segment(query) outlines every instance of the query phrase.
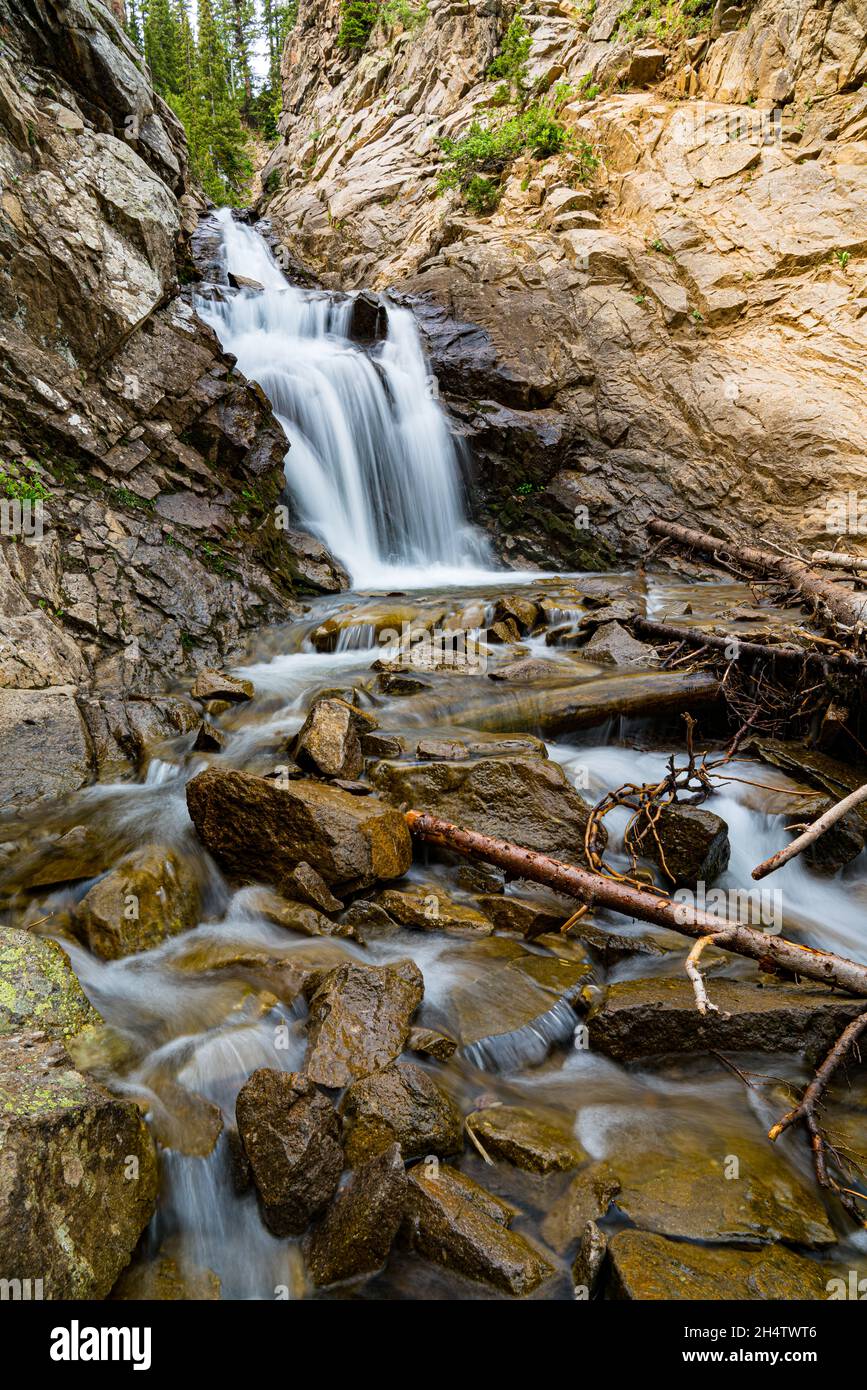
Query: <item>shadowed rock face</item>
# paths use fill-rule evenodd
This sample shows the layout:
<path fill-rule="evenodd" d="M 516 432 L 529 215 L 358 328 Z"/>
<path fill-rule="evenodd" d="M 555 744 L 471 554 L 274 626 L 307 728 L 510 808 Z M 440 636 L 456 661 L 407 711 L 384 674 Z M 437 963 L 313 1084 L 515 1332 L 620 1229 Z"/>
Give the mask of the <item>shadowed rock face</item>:
<path fill-rule="evenodd" d="M 724 21 L 704 29 L 686 15 L 684 32 L 660 45 L 620 23 L 627 0 L 587 7 L 519 5 L 531 34 L 530 81 L 591 83 L 592 101 L 576 94 L 561 113 L 564 123 L 603 157 L 590 185 L 584 185 L 569 155 L 513 164 L 494 215 L 476 217 L 453 195 L 437 196 L 438 139 L 463 135 L 473 119 L 488 120 L 494 85 L 484 77 L 511 12 L 491 4 L 431 4 L 423 26 L 407 31 L 379 24 L 359 61 L 336 46 L 338 0 L 304 0 L 284 55 L 282 141 L 270 161 L 281 177 L 266 209 L 282 242 L 333 287 L 397 286 L 416 310 L 445 399 L 473 453 L 472 501 L 475 516 L 510 560 L 588 567 L 640 551 L 647 517 L 666 510 L 720 523 L 728 532 L 771 526 L 819 542 L 827 526 L 826 493 L 864 492 L 865 403 L 857 381 L 867 342 L 858 288 L 866 245 L 867 165 L 865 161 L 867 33 L 863 0 L 758 0 L 734 29 Z"/>
<path fill-rule="evenodd" d="M 92 685 L 122 697 L 164 690 L 166 675 L 224 663 L 261 623 L 297 613 L 296 592 L 339 588 L 346 578 L 316 541 L 262 524 L 282 491 L 286 439 L 261 391 L 233 370 L 211 331 L 195 318 L 186 284 L 195 276 L 188 243 L 201 207 L 188 182 L 184 134 L 169 107 L 152 91 L 147 70 L 110 11 L 96 0 L 0 0 L 4 52 L 0 60 L 0 465 L 37 473 L 44 490 L 41 539 L 0 545 L 0 716 L 4 743 L 24 747 L 34 717 L 52 748 L 52 775 L 30 780 L 26 798 L 46 797 L 82 785 L 112 752 L 75 700 Z M 16 800 L 13 778 L 0 775 L 0 804 Z"/>

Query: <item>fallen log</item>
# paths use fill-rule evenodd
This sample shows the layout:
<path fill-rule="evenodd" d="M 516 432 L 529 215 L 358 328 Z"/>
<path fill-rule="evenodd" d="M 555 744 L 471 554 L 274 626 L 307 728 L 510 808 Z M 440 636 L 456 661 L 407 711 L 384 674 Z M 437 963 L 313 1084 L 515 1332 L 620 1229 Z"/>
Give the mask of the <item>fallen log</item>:
<path fill-rule="evenodd" d="M 460 689 L 413 696 L 410 708 L 414 721 L 447 721 L 460 728 L 485 732 L 513 732 L 516 728 L 530 729 L 544 736 L 592 727 L 612 718 L 679 713 L 713 701 L 719 696 L 720 682 L 711 672 L 683 673 L 639 670 L 582 680 L 570 676 L 566 667 L 563 683 L 518 689 L 486 689 L 480 697 L 468 693 L 466 680 L 460 681 Z"/>
<path fill-rule="evenodd" d="M 738 546 L 717 537 L 657 518 L 648 522 L 648 530 L 654 535 L 666 538 L 687 549 L 694 550 L 724 565 L 727 561 L 766 576 L 779 579 L 795 589 L 805 601 L 811 605 L 819 618 L 833 628 L 843 628 L 859 638 L 863 636 L 867 622 L 867 595 L 857 594 L 811 570 L 805 562 L 780 554 L 776 554 L 754 547 Z"/>
<path fill-rule="evenodd" d="M 651 887 L 645 891 L 605 875 L 575 867 L 540 853 L 459 826 L 427 813 L 411 810 L 405 813 L 410 832 L 418 840 L 443 846 L 466 857 L 482 859 L 509 871 L 512 875 L 545 884 L 555 890 L 577 898 L 589 906 L 606 907 L 621 914 L 670 929 L 694 939 L 712 936 L 717 947 L 759 961 L 767 968 L 775 968 L 832 986 L 857 996 L 867 996 L 867 966 L 832 953 L 807 947 L 670 899 Z"/>
<path fill-rule="evenodd" d="M 847 553 L 824 550 L 816 550 L 811 556 L 811 564 L 815 566 L 854 571 L 867 571 L 867 557 Z"/>
<path fill-rule="evenodd" d="M 865 784 L 826 811 L 787 846 L 753 869 L 751 877 L 755 880 L 760 880 L 791 860 L 817 840 L 849 811 L 867 799 L 867 784 Z"/>
<path fill-rule="evenodd" d="M 754 658 L 770 658 L 785 663 L 795 663 L 820 666 L 826 669 L 841 669 L 860 670 L 867 669 L 867 661 L 846 653 L 825 654 L 791 646 L 778 646 L 746 640 L 734 634 L 726 635 L 710 634 L 696 628 L 666 623 L 660 623 L 637 616 L 630 623 L 636 633 L 648 637 L 656 643 L 673 642 L 722 650 L 735 646 L 735 652 L 730 659 L 736 661 Z"/>

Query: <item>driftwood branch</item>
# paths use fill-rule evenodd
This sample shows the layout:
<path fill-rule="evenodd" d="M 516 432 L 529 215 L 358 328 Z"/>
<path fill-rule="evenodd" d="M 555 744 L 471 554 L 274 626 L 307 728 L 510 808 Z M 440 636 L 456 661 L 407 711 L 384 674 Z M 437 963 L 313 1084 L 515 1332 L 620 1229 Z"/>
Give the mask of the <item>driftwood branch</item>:
<path fill-rule="evenodd" d="M 820 567 L 854 571 L 867 571 L 867 557 L 847 553 L 824 550 L 816 550 L 811 557 L 811 564 Z"/>
<path fill-rule="evenodd" d="M 655 643 L 676 642 L 696 647 L 706 647 L 723 651 L 734 648 L 730 659 L 736 661 L 758 658 L 769 659 L 782 663 L 793 663 L 832 669 L 867 670 L 867 662 L 848 653 L 823 653 L 786 645 L 775 645 L 745 640 L 735 634 L 727 635 L 710 634 L 700 629 L 680 625 L 656 622 L 636 615 L 631 624 L 636 633 L 652 639 Z"/>
<path fill-rule="evenodd" d="M 863 1215 L 854 1199 L 857 1195 L 842 1187 L 828 1172 L 827 1157 L 828 1142 L 820 1125 L 817 1112 L 831 1079 L 867 1027 L 867 1011 L 848 1024 L 817 1070 L 813 1079 L 807 1087 L 799 1103 L 771 1128 L 768 1136 L 773 1142 L 784 1132 L 799 1122 L 803 1123 L 809 1135 L 816 1178 L 820 1185 L 836 1193 L 843 1206 L 862 1225 L 867 1226 Z"/>
<path fill-rule="evenodd" d="M 761 880 L 803 851 L 817 840 L 849 811 L 867 798 L 867 783 L 830 808 L 788 845 L 752 870 L 752 879 Z"/>
<path fill-rule="evenodd" d="M 686 549 L 696 551 L 721 564 L 728 562 L 768 577 L 779 579 L 796 590 L 824 622 L 833 627 L 841 627 L 858 637 L 863 635 L 867 621 L 867 595 L 854 593 L 838 582 L 827 579 L 800 560 L 781 554 L 774 554 L 760 548 L 734 545 L 720 538 L 660 519 L 654 519 L 648 523 L 648 529 L 654 536 L 664 536 Z"/>
<path fill-rule="evenodd" d="M 508 870 L 513 876 L 541 883 L 592 906 L 598 906 L 696 938 L 714 936 L 717 947 L 760 962 L 767 969 L 780 969 L 862 997 L 867 996 L 867 966 L 832 953 L 804 946 L 667 898 L 654 888 L 640 888 L 457 825 L 427 813 L 412 810 L 405 813 L 412 836 L 422 841 L 437 844 L 470 858 L 478 858 Z"/>

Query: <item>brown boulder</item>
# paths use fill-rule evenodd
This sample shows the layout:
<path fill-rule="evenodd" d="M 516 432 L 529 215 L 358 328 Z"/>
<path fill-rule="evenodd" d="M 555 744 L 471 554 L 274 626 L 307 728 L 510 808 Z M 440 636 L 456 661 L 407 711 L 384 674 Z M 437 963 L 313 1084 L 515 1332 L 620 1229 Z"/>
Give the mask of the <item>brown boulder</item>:
<path fill-rule="evenodd" d="M 376 1271 L 384 1265 L 403 1218 L 407 1196 L 407 1179 L 398 1144 L 394 1144 L 358 1168 L 337 1194 L 321 1221 L 312 1231 L 306 1250 L 308 1267 L 316 1286 L 329 1285 Z"/>
<path fill-rule="evenodd" d="M 343 1119 L 344 1146 L 348 1165 L 355 1168 L 366 1159 L 385 1150 L 396 1142 L 405 1160 L 432 1154 L 446 1156 L 460 1152 L 463 1146 L 463 1125 L 461 1113 L 448 1094 L 420 1067 L 408 1063 L 390 1065 L 348 1086 L 339 1108 Z"/>
<path fill-rule="evenodd" d="M 337 1089 L 393 1062 L 403 1049 L 409 1031 L 410 1021 L 423 996 L 424 986 L 422 974 L 412 960 L 401 960 L 389 965 L 377 966 L 347 963 L 316 978 L 310 985 L 307 1053 L 304 1072 L 317 1084 Z"/>
<path fill-rule="evenodd" d="M 360 738 L 361 732 L 370 732 L 376 728 L 377 719 L 343 700 L 336 698 L 324 698 L 315 702 L 297 736 L 293 749 L 294 756 L 300 765 L 329 778 L 356 779 L 363 769 L 364 761 Z"/>
<path fill-rule="evenodd" d="M 127 855 L 88 891 L 77 908 L 75 929 L 93 952 L 104 959 L 115 959 L 149 949 L 197 924 L 201 903 L 199 882 L 195 870 L 184 856 L 167 846 L 148 845 Z"/>

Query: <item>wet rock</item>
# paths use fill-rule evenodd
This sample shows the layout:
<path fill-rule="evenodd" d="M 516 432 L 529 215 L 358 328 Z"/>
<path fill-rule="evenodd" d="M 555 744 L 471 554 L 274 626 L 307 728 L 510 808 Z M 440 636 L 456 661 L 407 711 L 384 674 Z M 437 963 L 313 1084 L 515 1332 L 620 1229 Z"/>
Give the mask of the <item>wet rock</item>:
<path fill-rule="evenodd" d="M 625 1127 L 615 1133 L 608 1159 L 620 1182 L 620 1190 L 613 1199 L 618 1210 L 639 1228 L 674 1237 L 743 1245 L 760 1245 L 781 1240 L 811 1248 L 830 1246 L 836 1238 L 824 1208 L 814 1189 L 761 1134 L 756 1139 L 740 1134 L 732 1141 L 724 1126 L 715 1127 L 712 1120 L 685 1128 L 669 1127 L 664 1134 Z M 738 1166 L 733 1176 L 727 1167 L 734 1157 Z"/>
<path fill-rule="evenodd" d="M 266 889 L 253 889 L 245 902 L 273 924 L 309 937 L 333 936 L 361 939 L 352 925 L 335 922 L 309 903 L 292 900 Z"/>
<path fill-rule="evenodd" d="M 583 1292 L 585 1297 L 592 1296 L 600 1280 L 608 1250 L 608 1236 L 592 1221 L 587 1221 L 583 1231 L 579 1247 L 572 1264 L 572 1273 L 573 1287 Z"/>
<path fill-rule="evenodd" d="M 825 874 L 833 874 L 848 865 L 863 851 L 865 844 L 865 825 L 856 812 L 849 812 L 816 840 L 801 852 L 801 857 L 814 871 Z M 805 824 L 813 822 L 833 806 L 833 800 L 818 799 L 814 802 L 802 802 L 798 815 L 798 821 Z M 786 825 L 792 825 L 792 817 L 786 817 Z"/>
<path fill-rule="evenodd" d="M 667 880 L 679 887 L 695 889 L 698 883 L 712 884 L 727 868 L 730 856 L 730 846 L 727 824 L 722 818 L 703 808 L 675 803 L 663 809 L 656 822 L 656 833 L 660 844 L 648 833 L 641 842 L 641 852 L 662 866 L 662 855 L 665 865 L 663 872 Z"/>
<path fill-rule="evenodd" d="M 500 1105 L 475 1111 L 467 1117 L 466 1124 L 475 1134 L 488 1154 L 495 1158 L 499 1158 L 529 1172 L 541 1174 L 566 1171 L 578 1167 L 587 1157 L 573 1137 L 555 1125 L 542 1119 L 529 1110 L 515 1106 Z"/>
<path fill-rule="evenodd" d="M 153 1142 L 136 1104 L 110 1096 L 103 1088 L 76 1071 L 62 1045 L 23 1032 L 0 1041 L 0 1279 L 18 1280 L 28 1277 L 43 1279 L 45 1299 L 105 1299 L 128 1260 L 153 1213 L 157 1190 L 157 1165 Z"/>
<path fill-rule="evenodd" d="M 397 759 L 406 751 L 405 741 L 399 736 L 388 735 L 378 732 L 372 733 L 363 733 L 360 740 L 363 755 L 367 758 L 386 759 Z"/>
<path fill-rule="evenodd" d="M 394 920 L 405 926 L 422 931 L 441 931 L 454 935 L 485 936 L 493 933 L 492 921 L 476 908 L 452 899 L 438 887 L 424 885 L 414 886 L 407 889 L 385 889 L 378 896 L 377 901 Z"/>
<path fill-rule="evenodd" d="M 557 931 L 570 914 L 569 910 L 558 910 L 544 902 L 520 898 L 509 892 L 497 894 L 486 894 L 478 898 L 478 906 L 492 921 L 496 930 L 513 932 L 531 939 L 550 931 Z"/>
<path fill-rule="evenodd" d="M 212 1153 L 223 1130 L 223 1117 L 220 1107 L 174 1080 L 160 1076 L 153 1084 L 157 1102 L 150 1104 L 154 1133 L 161 1146 L 189 1156 L 205 1158 Z"/>
<path fill-rule="evenodd" d="M 413 1027 L 409 1032 L 406 1042 L 406 1048 L 421 1055 L 431 1057 L 442 1062 L 447 1062 L 454 1054 L 457 1048 L 457 1041 L 445 1034 L 429 1028 Z"/>
<path fill-rule="evenodd" d="M 399 878 L 408 870 L 412 857 L 412 842 L 403 816 L 371 797 L 358 798 L 322 783 L 300 780 L 286 785 L 242 772 L 210 768 L 187 783 L 187 805 L 201 840 L 225 869 L 240 878 L 282 882 L 302 860 L 312 865 L 329 886 L 340 892 L 366 887 L 381 879 Z"/>
<path fill-rule="evenodd" d="M 456 878 L 458 886 L 468 891 L 490 895 L 504 893 L 504 876 L 503 871 L 495 867 L 481 863 L 476 864 L 464 861 L 458 867 Z M 488 915 L 494 916 L 489 911 Z"/>
<path fill-rule="evenodd" d="M 467 745 L 459 740 L 426 739 L 419 742 L 416 749 L 416 757 L 420 760 L 426 761 L 449 760 L 458 760 L 466 758 L 468 754 Z"/>
<path fill-rule="evenodd" d="M 614 1290 L 617 1298 L 645 1300 L 803 1300 L 826 1299 L 829 1270 L 823 1265 L 795 1253 L 780 1245 L 765 1247 L 761 1252 L 711 1247 L 675 1241 L 640 1231 L 627 1230 L 615 1233 L 609 1244 Z"/>
<path fill-rule="evenodd" d="M 541 680 L 552 679 L 568 680 L 575 678 L 568 665 L 561 662 L 534 657 L 525 657 L 501 665 L 488 672 L 489 678 L 496 681 L 506 681 L 531 685 Z"/>
<path fill-rule="evenodd" d="M 31 933 L 3 927 L 0 931 L 0 1036 L 15 1033 L 22 1029 L 38 1030 L 51 1039 L 67 1042 L 87 1029 L 101 1024 L 102 1020 L 84 993 L 65 952 L 55 941 Z"/>
<path fill-rule="evenodd" d="M 462 1052 L 477 1066 L 497 1070 L 512 1070 L 541 1062 L 556 1042 L 563 1042 L 572 1035 L 577 1021 L 571 1006 L 594 977 L 587 957 L 562 958 L 531 953 L 516 941 L 494 936 L 483 941 L 461 943 L 459 967 L 460 983 L 453 988 L 444 1007 L 445 1020 L 459 1038 Z"/>
<path fill-rule="evenodd" d="M 502 597 L 497 601 L 494 612 L 494 622 L 511 620 L 519 628 L 519 635 L 528 632 L 534 627 L 540 616 L 540 609 L 537 602 L 520 594 L 513 594 Z"/>
<path fill-rule="evenodd" d="M 591 1047 L 622 1062 L 654 1055 L 710 1050 L 803 1053 L 809 1061 L 822 1057 L 849 1021 L 859 1014 L 858 1002 L 806 981 L 798 986 L 774 982 L 762 984 L 710 975 L 707 981 L 709 996 L 721 1012 L 699 1015 L 690 982 L 684 978 L 657 978 L 620 981 L 610 986 L 602 1002 L 588 1017 Z"/>
<path fill-rule="evenodd" d="M 489 757 L 463 762 L 409 763 L 380 762 L 371 771 L 371 781 L 391 802 L 438 815 L 472 830 L 492 835 L 573 862 L 583 857 L 584 832 L 590 809 L 568 780 L 558 763 L 521 755 L 510 759 Z"/>
<path fill-rule="evenodd" d="M 431 683 L 422 679 L 400 671 L 382 671 L 377 678 L 377 685 L 380 691 L 385 695 L 402 697 L 415 695 L 431 689 Z"/>
<path fill-rule="evenodd" d="M 324 912 L 339 912 L 343 910 L 343 904 L 330 890 L 324 880 L 310 864 L 302 861 L 288 874 L 283 886 L 287 893 L 295 897 L 300 898 Z"/>
<path fill-rule="evenodd" d="M 529 1294 L 554 1273 L 553 1268 L 525 1238 L 508 1230 L 509 1209 L 465 1176 L 442 1164 L 434 1172 L 422 1163 L 409 1170 L 408 1225 L 412 1245 L 422 1256 L 477 1281 L 483 1282 L 514 1296 Z"/>
<path fill-rule="evenodd" d="M 277 1237 L 302 1233 L 312 1217 L 330 1201 L 338 1185 L 343 1163 L 339 1121 L 332 1104 L 304 1075 L 259 1068 L 243 1085 L 236 1100 L 237 1126 L 260 1199 L 265 1224 Z"/>
<path fill-rule="evenodd" d="M 542 1227 L 543 1240 L 556 1252 L 563 1254 L 577 1241 L 581 1239 L 588 1223 L 605 1218 L 612 1201 L 620 1190 L 620 1180 L 606 1161 L 591 1163 L 574 1177 L 566 1190 L 545 1215 Z"/>
<path fill-rule="evenodd" d="M 218 1301 L 221 1297 L 221 1281 L 212 1269 L 192 1267 L 185 1262 L 163 1255 L 133 1265 L 122 1274 L 110 1295 L 112 1300 L 137 1301 Z"/>
<path fill-rule="evenodd" d="M 408 1062 L 402 1065 L 392 1064 L 348 1086 L 339 1108 L 343 1119 L 343 1139 L 347 1162 L 350 1167 L 357 1167 L 367 1159 L 397 1144 L 405 1160 L 435 1154 L 444 1157 L 459 1153 L 463 1146 L 463 1123 L 461 1114 L 449 1095 L 420 1067 Z"/>
<path fill-rule="evenodd" d="M 387 334 L 387 313 L 384 305 L 376 294 L 367 290 L 362 290 L 354 296 L 347 334 L 350 339 L 363 345 L 370 344 L 385 338 Z"/>
<path fill-rule="evenodd" d="M 591 639 L 581 647 L 581 657 L 589 661 L 618 666 L 631 666 L 652 667 L 658 665 L 659 658 L 652 647 L 637 641 L 616 620 L 597 627 Z"/>
<path fill-rule="evenodd" d="M 399 1147 L 394 1143 L 376 1156 L 361 1164 L 337 1194 L 320 1223 L 314 1228 L 306 1247 L 307 1263 L 314 1285 L 325 1286 L 374 1272 L 383 1266 L 402 1222 L 407 1201 L 408 1183 Z"/>
<path fill-rule="evenodd" d="M 340 966 L 319 979 L 309 998 L 308 1043 L 304 1072 L 317 1084 L 334 1088 L 343 1086 L 393 1062 L 403 1049 L 409 1031 L 410 1021 L 423 996 L 424 986 L 422 974 L 411 960 L 402 960 L 386 966 L 371 966 L 349 963 Z"/>
<path fill-rule="evenodd" d="M 203 721 L 199 728 L 193 747 L 194 751 L 209 752 L 220 752 L 225 745 L 226 736 L 219 728 L 208 721 Z"/>
<path fill-rule="evenodd" d="M 492 623 L 488 630 L 488 637 L 489 641 L 500 644 L 511 645 L 520 641 L 521 631 L 515 619 L 511 617 L 507 617 Z"/>
<path fill-rule="evenodd" d="M 130 853 L 90 889 L 77 907 L 75 922 L 76 931 L 94 953 L 105 959 L 115 959 L 151 948 L 167 938 L 189 929 L 197 923 L 200 909 L 200 889 L 195 871 L 185 857 L 166 846 L 152 845 Z"/>
<path fill-rule="evenodd" d="M 239 703 L 253 699 L 254 687 L 251 681 L 235 677 L 223 672 L 207 669 L 198 674 L 190 691 L 192 698 L 203 701 L 222 700 L 232 703 Z"/>
<path fill-rule="evenodd" d="M 28 862 L 26 872 L 21 878 L 30 886 L 37 887 L 94 877 L 109 868 L 117 852 L 108 837 L 86 824 L 74 827 L 58 837 L 46 849 L 41 846 L 36 862 Z"/>
<path fill-rule="evenodd" d="M 363 769 L 364 763 L 359 733 L 371 731 L 377 723 L 373 716 L 340 699 L 318 699 L 308 714 L 293 746 L 293 754 L 300 766 L 309 768 L 326 777 L 345 779 L 356 779 Z"/>
<path fill-rule="evenodd" d="M 579 630 L 591 632 L 603 625 L 612 622 L 627 624 L 641 611 L 638 603 L 628 599 L 620 599 L 610 603 L 604 603 L 600 606 L 593 608 L 581 617 L 578 624 Z"/>
<path fill-rule="evenodd" d="M 260 292 L 265 288 L 260 282 L 252 278 L 229 271 L 228 278 L 230 286 L 239 289 L 248 289 Z"/>

